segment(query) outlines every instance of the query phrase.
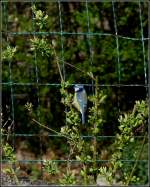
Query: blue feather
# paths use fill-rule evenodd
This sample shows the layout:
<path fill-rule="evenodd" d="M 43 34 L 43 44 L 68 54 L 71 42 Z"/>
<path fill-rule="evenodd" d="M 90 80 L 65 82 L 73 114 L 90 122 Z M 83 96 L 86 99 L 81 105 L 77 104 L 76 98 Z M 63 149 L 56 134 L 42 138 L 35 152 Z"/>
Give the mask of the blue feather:
<path fill-rule="evenodd" d="M 86 113 L 82 112 L 82 124 L 85 124 L 85 114 Z"/>
<path fill-rule="evenodd" d="M 82 116 L 82 124 L 85 124 L 85 114 L 87 107 L 87 95 L 85 90 L 83 86 L 84 85 L 75 85 L 75 92 L 74 101 L 73 103 L 75 107 L 79 110 Z"/>

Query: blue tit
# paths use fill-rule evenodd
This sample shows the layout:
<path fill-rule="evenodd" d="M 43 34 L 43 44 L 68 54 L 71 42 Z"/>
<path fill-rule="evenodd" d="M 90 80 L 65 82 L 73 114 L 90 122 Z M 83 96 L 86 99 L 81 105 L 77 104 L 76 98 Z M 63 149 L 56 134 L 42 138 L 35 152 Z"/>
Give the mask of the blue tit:
<path fill-rule="evenodd" d="M 74 89 L 75 91 L 73 105 L 77 108 L 78 112 L 79 110 L 82 116 L 82 124 L 85 124 L 85 114 L 87 107 L 87 95 L 83 85 L 78 85 L 78 84 L 74 86 Z"/>

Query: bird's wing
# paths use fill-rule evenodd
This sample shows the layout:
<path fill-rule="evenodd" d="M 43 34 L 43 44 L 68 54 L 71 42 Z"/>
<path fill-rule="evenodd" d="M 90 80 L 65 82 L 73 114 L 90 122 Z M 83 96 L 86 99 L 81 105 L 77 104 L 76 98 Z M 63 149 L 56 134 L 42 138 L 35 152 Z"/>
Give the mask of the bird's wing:
<path fill-rule="evenodd" d="M 80 104 L 77 98 L 77 94 L 75 92 L 73 103 L 72 103 L 77 110 L 81 112 L 80 108 Z"/>
<path fill-rule="evenodd" d="M 87 96 L 85 90 L 83 90 L 83 91 L 78 93 L 77 96 L 78 101 L 80 106 L 81 112 L 85 112 L 85 111 L 87 107 Z"/>

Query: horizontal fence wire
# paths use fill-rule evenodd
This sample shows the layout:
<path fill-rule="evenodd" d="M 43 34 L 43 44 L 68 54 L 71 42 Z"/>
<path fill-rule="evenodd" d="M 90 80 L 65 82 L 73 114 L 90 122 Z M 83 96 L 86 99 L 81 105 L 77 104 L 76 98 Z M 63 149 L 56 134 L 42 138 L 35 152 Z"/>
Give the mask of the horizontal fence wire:
<path fill-rule="evenodd" d="M 31 136 L 35 137 L 33 136 L 49 137 L 55 137 L 66 138 L 62 135 L 48 134 L 49 135 L 43 134 L 26 134 L 22 133 L 24 134 L 19 134 L 15 133 L 14 136 L 19 137 L 25 137 L 23 136 L 28 137 L 33 137 Z M 102 135 L 104 136 L 96 136 L 97 139 L 108 138 L 116 138 L 116 136 L 106 136 Z M 84 138 L 90 138 L 91 139 L 96 137 L 92 135 L 82 135 L 79 137 Z M 138 138 L 142 138 L 145 136 L 139 136 L 141 135 L 137 136 L 130 136 L 128 137 Z M 7 135 L 12 136 L 12 134 L 11 134 L 3 134 L 3 136 L 9 136 Z"/>
<path fill-rule="evenodd" d="M 44 159 L 42 160 L 17 160 L 17 162 L 31 162 L 29 163 L 33 162 L 37 162 L 35 163 L 39 162 L 39 163 L 44 161 Z M 148 160 L 130 160 L 132 159 L 128 160 L 124 160 L 120 159 L 120 161 L 125 162 L 148 162 Z M 64 160 L 60 159 L 62 160 L 52 160 L 50 161 L 57 162 L 61 162 L 59 163 L 64 162 L 68 162 L 68 160 Z M 98 162 L 110 162 L 113 160 L 95 160 Z M 81 161 L 77 160 L 69 160 L 69 162 L 73 162 L 82 163 Z M 13 163 L 9 160 L 2 160 L 2 162 Z M 87 161 L 85 162 L 89 162 L 89 163 L 93 161 Z"/>
<path fill-rule="evenodd" d="M 18 82 L 19 83 L 15 82 L 2 82 L 4 83 L 0 83 L 0 84 L 8 86 L 14 85 L 15 86 L 30 86 L 34 85 L 45 86 L 53 86 L 51 87 L 55 86 L 59 86 L 60 88 L 61 84 L 59 83 L 35 83 L 37 82 L 30 83 L 32 82 L 28 83 L 24 83 Z M 149 87 L 148 83 L 147 85 L 143 84 L 99 84 L 96 86 L 101 87 Z M 82 85 L 87 86 L 94 86 L 95 88 L 95 85 L 91 84 L 84 84 L 86 83 L 82 84 Z M 76 85 L 75 83 L 73 84 L 69 84 L 67 85 L 72 86 Z M 79 85 L 81 85 L 80 83 Z"/>
<path fill-rule="evenodd" d="M 33 35 L 61 35 L 59 36 L 64 35 L 70 35 L 68 36 L 75 35 L 82 35 L 97 36 L 111 36 L 116 37 L 116 34 L 106 33 L 100 33 L 84 32 L 67 32 L 61 31 L 63 32 L 5 32 L 5 34 L 14 36 L 25 35 L 30 35 L 28 36 Z M 128 37 L 120 35 L 117 35 L 118 38 L 126 39 L 127 40 L 131 40 L 146 41 L 150 40 L 150 38 L 146 37 L 148 38 L 143 37 L 142 39 L 140 38 Z"/>

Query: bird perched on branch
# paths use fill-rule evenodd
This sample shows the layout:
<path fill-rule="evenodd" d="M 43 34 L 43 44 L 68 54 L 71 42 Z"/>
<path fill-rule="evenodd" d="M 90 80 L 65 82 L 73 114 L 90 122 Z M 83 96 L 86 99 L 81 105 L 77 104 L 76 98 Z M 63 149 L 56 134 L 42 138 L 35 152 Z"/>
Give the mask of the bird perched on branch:
<path fill-rule="evenodd" d="M 73 105 L 77 108 L 78 112 L 79 110 L 82 116 L 82 124 L 85 124 L 85 114 L 87 107 L 87 95 L 83 85 L 78 85 L 78 84 L 74 86 L 74 89 L 75 91 Z"/>

